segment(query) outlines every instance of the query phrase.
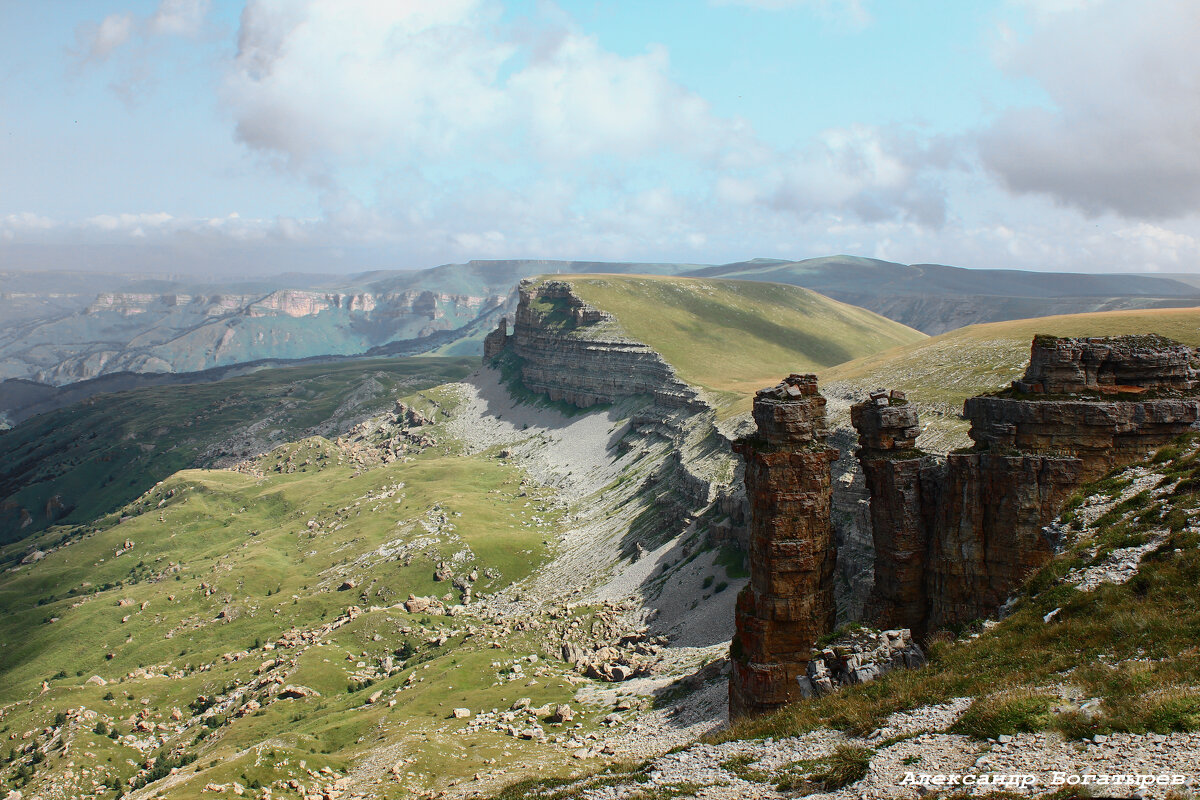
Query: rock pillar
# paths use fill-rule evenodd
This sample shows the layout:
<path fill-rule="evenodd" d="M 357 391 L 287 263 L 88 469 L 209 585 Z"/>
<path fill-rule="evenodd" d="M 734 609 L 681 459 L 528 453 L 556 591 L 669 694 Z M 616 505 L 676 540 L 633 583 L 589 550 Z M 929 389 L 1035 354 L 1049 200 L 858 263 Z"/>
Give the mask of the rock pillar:
<path fill-rule="evenodd" d="M 838 452 L 826 445 L 825 399 L 818 393 L 816 375 L 791 375 L 776 387 L 758 391 L 752 409 L 758 432 L 734 445 L 746 461 L 745 482 L 751 513 L 749 554 L 750 582 L 737 597 L 736 630 L 731 649 L 730 715 L 734 717 L 769 711 L 803 697 L 800 679 L 805 677 L 812 648 L 818 637 L 833 630 L 835 617 L 834 574 L 836 555 L 833 543 L 831 466 Z"/>
<path fill-rule="evenodd" d="M 852 422 L 861 435 L 859 456 L 870 492 L 876 585 L 867 609 L 881 627 L 907 627 L 920 634 L 993 614 L 1029 576 L 1052 558 L 1058 545 L 1055 532 L 1047 527 L 1080 485 L 1099 478 L 1112 469 L 1133 463 L 1182 434 L 1200 428 L 1200 398 L 1196 351 L 1157 336 L 1074 339 L 1040 336 L 1034 338 L 1029 368 L 1011 389 L 968 399 L 963 406 L 975 447 L 940 459 L 924 458 L 915 449 L 917 418 L 902 396 L 880 392 L 852 408 Z"/>
<path fill-rule="evenodd" d="M 484 348 L 483 363 L 486 364 L 502 352 L 507 345 L 509 340 L 508 327 L 508 322 L 506 317 L 501 317 L 497 328 L 486 336 L 484 340 Z"/>
<path fill-rule="evenodd" d="M 865 619 L 882 629 L 909 628 L 918 638 L 924 635 L 927 611 L 926 590 L 926 565 L 928 546 L 927 508 L 922 493 L 922 453 L 915 447 L 920 430 L 917 412 L 900 391 L 872 393 L 868 400 L 851 406 L 851 422 L 860 435 L 858 455 L 870 495 L 870 513 L 875 555 L 873 591 L 864 610 Z"/>

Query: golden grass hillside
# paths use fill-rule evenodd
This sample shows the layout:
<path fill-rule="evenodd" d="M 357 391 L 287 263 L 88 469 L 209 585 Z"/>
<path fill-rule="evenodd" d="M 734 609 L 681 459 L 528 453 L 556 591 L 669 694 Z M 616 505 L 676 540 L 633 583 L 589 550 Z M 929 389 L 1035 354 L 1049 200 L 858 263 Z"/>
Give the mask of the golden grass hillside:
<path fill-rule="evenodd" d="M 746 410 L 755 389 L 776 383 L 786 373 L 817 371 L 883 350 L 927 340 L 924 334 L 865 310 L 798 287 L 747 281 L 666 277 L 605 275 L 601 276 L 553 276 L 570 281 L 579 296 L 592 305 L 612 313 L 624 334 L 652 347 L 676 368 L 680 378 L 713 394 L 717 403 L 728 409 Z"/>

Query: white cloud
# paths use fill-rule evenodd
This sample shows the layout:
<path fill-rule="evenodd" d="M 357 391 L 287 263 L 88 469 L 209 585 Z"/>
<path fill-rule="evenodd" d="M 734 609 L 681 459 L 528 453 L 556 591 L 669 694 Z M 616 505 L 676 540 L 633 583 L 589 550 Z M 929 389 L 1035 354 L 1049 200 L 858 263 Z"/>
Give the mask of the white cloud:
<path fill-rule="evenodd" d="M 124 231 L 143 230 L 147 226 L 156 227 L 165 225 L 175 220 L 172 215 L 162 212 L 132 214 L 126 213 L 113 215 L 109 214 L 98 215 L 89 218 L 84 222 L 88 225 L 104 231 Z"/>
<path fill-rule="evenodd" d="M 80 56 L 86 61 L 104 61 L 115 51 L 130 41 L 134 31 L 134 18 L 130 13 L 108 15 L 99 23 L 88 23 L 81 26 L 76 32 Z"/>
<path fill-rule="evenodd" d="M 1054 13 L 1034 16 L 1034 34 L 1010 52 L 1006 66 L 1011 71 L 1034 78 L 1045 88 L 1053 107 L 1008 111 L 979 138 L 984 163 L 1013 191 L 1044 194 L 1093 216 L 1110 211 L 1132 218 L 1164 219 L 1200 210 L 1200 51 L 1195 40 L 1200 24 L 1200 5 L 1191 0 L 1158 0 L 1152 3 L 1109 1 L 1077 4 Z"/>
<path fill-rule="evenodd" d="M 495 84 L 500 68 L 512 54 L 512 47 L 492 41 L 486 34 L 497 10 L 484 0 L 443 0 L 437 4 L 383 0 L 250 0 L 243 11 L 237 58 L 227 86 L 227 97 L 234 111 L 238 137 L 252 147 L 281 154 L 295 164 L 319 159 L 352 160 L 384 150 L 429 154 L 448 153 L 466 134 L 493 128 L 503 100 Z"/>
<path fill-rule="evenodd" d="M 179 36 L 192 37 L 198 35 L 202 29 L 210 9 L 210 0 L 161 0 L 156 9 L 150 16 L 140 17 L 128 12 L 107 15 L 100 23 L 85 23 L 76 30 L 77 47 L 76 51 L 81 60 L 96 62 L 104 61 L 136 38 L 144 40 L 157 36 Z"/>
<path fill-rule="evenodd" d="M 527 119 L 532 139 L 540 154 L 558 158 L 578 158 L 604 154 L 628 158 L 662 149 L 701 158 L 712 158 L 736 136 L 747 133 L 739 122 L 716 119 L 705 99 L 674 82 L 669 76 L 669 61 L 664 48 L 657 47 L 642 56 L 622 57 L 603 50 L 594 38 L 572 33 L 561 36 L 556 46 L 511 77 L 507 86 L 512 120 Z"/>
<path fill-rule="evenodd" d="M 824 131 L 805 147 L 781 159 L 781 164 L 770 170 L 739 177 L 725 176 L 718 183 L 719 196 L 728 203 L 755 203 L 802 217 L 827 214 L 849 215 L 867 222 L 909 219 L 935 228 L 943 225 L 946 215 L 945 193 L 937 179 L 937 172 L 951 163 L 935 144 L 926 144 L 873 127 L 860 125 Z"/>
<path fill-rule="evenodd" d="M 667 55 L 660 47 L 627 58 L 604 50 L 594 38 L 569 30 L 555 31 L 531 45 L 499 29 L 500 8 L 491 0 L 445 0 L 437 4 L 367 0 L 249 0 L 242 17 L 237 58 L 226 87 L 240 140 L 257 149 L 281 155 L 290 163 L 310 168 L 342 164 L 381 154 L 422 159 L 457 158 L 464 151 L 504 160 L 532 154 L 538 159 L 573 160 L 604 156 L 632 158 L 663 150 L 699 158 L 714 157 L 745 131 L 743 122 L 717 119 L 704 99 L 671 80 Z"/>
<path fill-rule="evenodd" d="M 196 36 L 201 30 L 210 8 L 210 0 L 163 0 L 149 20 L 148 27 L 150 33 L 158 35 Z"/>

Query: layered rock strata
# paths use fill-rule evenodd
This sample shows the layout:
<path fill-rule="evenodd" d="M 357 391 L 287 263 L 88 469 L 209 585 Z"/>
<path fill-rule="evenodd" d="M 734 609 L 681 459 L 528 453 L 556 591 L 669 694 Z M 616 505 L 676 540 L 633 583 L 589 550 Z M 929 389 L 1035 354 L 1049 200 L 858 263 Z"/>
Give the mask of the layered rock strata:
<path fill-rule="evenodd" d="M 1041 335 L 1035 338 L 1032 347 L 1030 364 L 1023 378 L 1013 384 L 1018 392 L 1057 394 L 1128 389 L 1142 390 L 1158 388 L 1190 391 L 1196 386 L 1195 351 L 1191 348 L 1156 335 L 1129 336 L 1106 338 L 1075 339 Z"/>
<path fill-rule="evenodd" d="M 859 459 L 870 498 L 870 514 L 875 556 L 874 587 L 864 609 L 864 616 L 883 628 L 908 628 L 922 635 L 927 614 L 925 576 L 928 536 L 921 476 L 923 455 L 915 448 L 920 429 L 916 407 L 908 405 L 902 392 L 873 392 L 868 401 L 851 406 L 851 422 L 860 435 Z"/>
<path fill-rule="evenodd" d="M 508 321 L 506 317 L 501 317 L 496 329 L 485 336 L 483 347 L 483 363 L 487 364 L 504 350 L 508 343 L 509 338 L 508 329 Z"/>
<path fill-rule="evenodd" d="M 736 546 L 746 541 L 744 492 L 732 463 L 737 461 L 730 448 L 730 439 L 717 429 L 714 410 L 651 348 L 624 335 L 615 317 L 580 298 L 569 281 L 553 279 L 523 280 L 517 290 L 518 302 L 513 326 L 504 321 L 485 339 L 485 365 L 503 358 L 519 372 L 519 382 L 525 389 L 582 408 L 624 401 L 632 434 L 615 443 L 617 449 L 644 448 L 653 443 L 668 444 L 660 463 L 644 480 L 639 491 L 649 501 L 652 513 L 641 515 L 624 548 L 635 559 L 640 548 L 651 549 L 700 518 L 723 523 L 714 538 Z"/>
<path fill-rule="evenodd" d="M 696 391 L 678 378 L 670 365 L 649 346 L 620 336 L 614 319 L 608 312 L 592 307 L 576 295 L 569 282 L 556 280 L 522 281 L 519 287 L 519 302 L 512 334 L 502 340 L 521 361 L 521 382 L 529 390 L 584 408 L 636 395 L 651 395 L 659 406 L 698 412 L 708 410 Z M 501 341 L 498 330 L 490 336 L 494 346 Z"/>
<path fill-rule="evenodd" d="M 918 634 L 992 614 L 1027 576 L 1051 559 L 1057 543 L 1045 528 L 1080 485 L 1135 461 L 1198 425 L 1200 412 L 1192 349 L 1157 337 L 1121 337 L 1110 339 L 1061 339 L 1039 335 L 1033 342 L 1030 367 L 1008 392 L 966 400 L 963 413 L 971 422 L 972 451 L 935 459 L 914 450 L 918 418 L 895 394 L 878 393 L 852 408 L 852 420 L 861 437 L 859 455 L 870 491 L 876 581 L 868 608 L 869 618 L 887 627 L 908 627 Z"/>
<path fill-rule="evenodd" d="M 769 711 L 805 696 L 800 680 L 806 677 L 811 649 L 818 638 L 833 629 L 835 616 L 834 573 L 836 555 L 832 539 L 832 510 L 831 465 L 838 453 L 826 445 L 825 399 L 818 393 L 815 375 L 792 375 L 776 387 L 759 391 L 752 406 L 757 433 L 736 443 L 734 448 L 745 459 L 745 484 L 751 512 L 749 555 L 750 582 L 737 597 L 736 630 L 731 649 L 730 715 L 734 717 Z"/>

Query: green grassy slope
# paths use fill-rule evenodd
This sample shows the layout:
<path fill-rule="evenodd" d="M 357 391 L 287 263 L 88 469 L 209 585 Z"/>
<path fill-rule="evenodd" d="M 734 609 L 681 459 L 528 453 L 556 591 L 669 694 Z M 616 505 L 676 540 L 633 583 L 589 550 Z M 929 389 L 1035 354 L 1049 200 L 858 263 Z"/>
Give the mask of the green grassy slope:
<path fill-rule="evenodd" d="M 1015 270 L 971 269 L 932 264 L 908 265 L 854 256 L 840 255 L 788 262 L 761 259 L 713 267 L 686 274 L 698 277 L 744 279 L 799 285 L 851 304 L 863 307 L 928 333 L 937 334 L 971 324 L 1062 314 L 1069 314 L 1132 308 L 1190 307 L 1200 302 L 1200 294 L 1192 283 L 1162 275 L 1081 274 Z"/>
<path fill-rule="evenodd" d="M 166 797 L 201 797 L 206 783 L 275 784 L 276 797 L 299 797 L 279 782 L 295 779 L 308 788 L 335 778 L 314 772 L 328 766 L 336 777 L 361 758 L 380 758 L 379 773 L 390 779 L 371 796 L 404 798 L 454 777 L 468 777 L 490 763 L 539 762 L 543 768 L 566 763 L 568 755 L 491 730 L 466 732 L 467 722 L 448 718 L 454 707 L 506 709 L 521 696 L 540 704 L 573 701 L 565 664 L 528 663 L 541 640 L 517 630 L 503 634 L 486 620 L 406 612 L 397 605 L 411 594 L 449 596 L 448 605 L 460 602 L 461 590 L 434 578 L 435 564 L 453 559 L 458 576 L 477 568 L 476 595 L 494 592 L 540 568 L 549 554 L 546 544 L 561 523 L 546 493 L 523 486 L 521 471 L 489 455 L 463 456 L 453 444 L 435 446 L 408 460 L 363 469 L 326 439 L 313 437 L 278 448 L 257 461 L 259 473 L 184 469 L 111 515 L 83 527 L 58 526 L 0 552 L 0 735 L 12 734 L 38 751 L 0 753 L 0 786 L 38 795 L 48 774 L 71 796 L 113 797 L 118 782 L 128 782 L 152 755 L 185 768 Z M 453 408 L 454 392 L 434 388 L 409 402 Z M 283 684 L 308 686 L 320 696 L 277 700 L 270 692 Z M 48 554 L 34 564 L 18 564 L 29 544 Z M 290 647 L 277 644 L 290 632 L 316 634 Z M 582 709 L 576 719 L 592 731 L 597 721 Z M 155 736 L 137 730 L 142 712 Z M 385 771 L 395 762 L 404 768 L 394 780 Z M 64 750 L 51 742 L 55 735 L 72 744 Z M 422 431 L 444 439 L 438 427 Z M 351 606 L 363 612 L 346 621 Z M 87 682 L 95 674 L 108 685 Z M 527 672 L 510 670 L 520 660 Z"/>
<path fill-rule="evenodd" d="M 755 390 L 775 383 L 787 373 L 814 371 L 885 349 L 926 339 L 925 335 L 863 309 L 843 304 L 799 287 L 743 281 L 635 276 L 570 276 L 569 280 L 583 300 L 614 315 L 623 332 L 653 348 L 675 367 L 681 379 L 715 394 L 725 402 L 748 408 L 748 400 Z"/>
<path fill-rule="evenodd" d="M 208 448 L 249 429 L 278 443 L 296 439 L 354 416 L 384 411 L 398 395 L 460 378 L 476 366 L 474 358 L 413 358 L 373 360 L 272 369 L 211 384 L 147 388 L 98 397 L 34 418 L 0 436 L 0 544 L 46 527 L 53 522 L 84 523 L 132 500 L 157 481 L 195 463 Z M 31 523 L 23 528 L 22 508 L 29 511 Z"/>

